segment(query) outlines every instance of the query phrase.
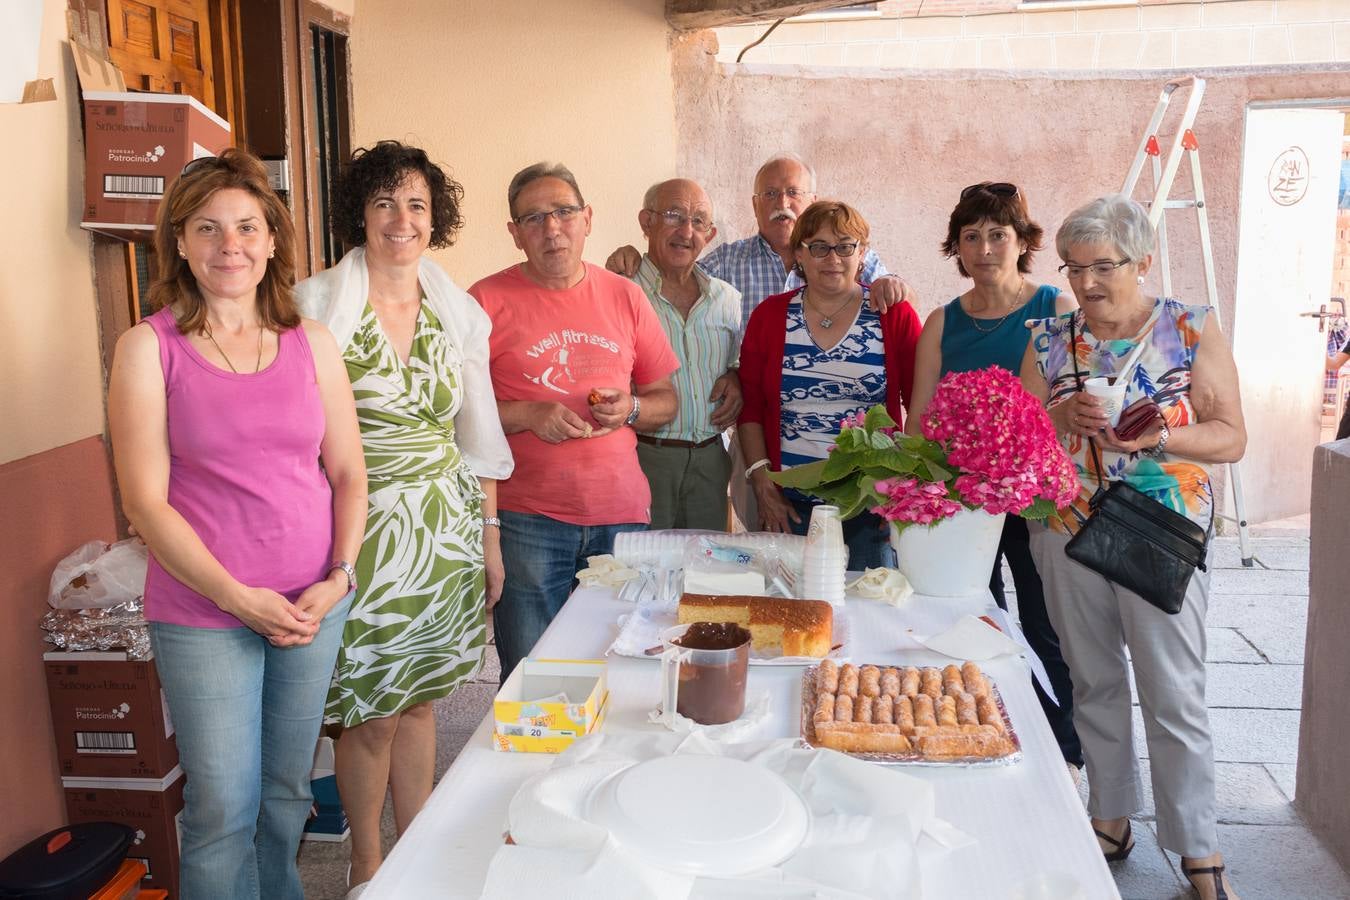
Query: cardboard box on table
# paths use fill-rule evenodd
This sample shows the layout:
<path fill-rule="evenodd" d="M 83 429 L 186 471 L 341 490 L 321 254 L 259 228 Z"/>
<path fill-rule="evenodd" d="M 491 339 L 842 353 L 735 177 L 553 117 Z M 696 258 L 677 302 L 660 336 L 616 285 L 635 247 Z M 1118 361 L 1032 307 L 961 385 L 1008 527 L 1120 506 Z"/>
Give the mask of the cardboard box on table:
<path fill-rule="evenodd" d="M 556 660 L 527 658 L 520 663 L 502 686 L 494 701 L 493 748 L 499 751 L 559 753 L 578 739 L 599 729 L 607 712 L 608 694 L 605 660 Z M 566 694 L 567 700 L 543 700 L 558 694 Z"/>
<path fill-rule="evenodd" d="M 85 199 L 81 228 L 128 240 L 149 239 L 163 194 L 187 163 L 197 158 L 215 156 L 232 143 L 230 124 L 189 95 L 85 90 L 82 95 L 85 129 Z"/>
<path fill-rule="evenodd" d="M 179 819 L 183 806 L 183 790 L 185 779 L 181 768 L 176 766 L 162 778 L 125 779 L 113 778 L 62 778 L 68 820 L 72 824 L 97 821 L 110 821 L 128 826 L 136 832 L 126 857 L 144 864 L 147 873 L 139 885 L 144 888 L 167 890 L 170 896 L 176 896 L 179 870 Z"/>
<path fill-rule="evenodd" d="M 173 736 L 173 726 L 153 660 L 129 660 L 122 651 L 52 651 L 43 655 L 60 771 L 62 777 L 161 779 L 178 765 L 178 752 Z"/>

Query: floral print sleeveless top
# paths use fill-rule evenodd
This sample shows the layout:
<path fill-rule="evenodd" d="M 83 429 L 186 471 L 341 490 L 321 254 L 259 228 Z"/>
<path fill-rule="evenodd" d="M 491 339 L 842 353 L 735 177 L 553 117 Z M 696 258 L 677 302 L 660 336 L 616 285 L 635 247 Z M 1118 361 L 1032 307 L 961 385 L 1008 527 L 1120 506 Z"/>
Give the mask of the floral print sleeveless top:
<path fill-rule="evenodd" d="M 1081 311 L 1028 322 L 1038 370 L 1049 384 L 1049 408 L 1053 408 L 1079 389 L 1070 352 L 1075 355 L 1082 378 L 1116 374 L 1119 366 L 1141 340 L 1147 343 L 1127 386 L 1124 405 L 1149 396 L 1160 406 L 1169 428 L 1175 429 L 1197 421 L 1190 395 L 1192 365 L 1211 306 L 1189 306 L 1171 298 L 1159 298 L 1147 322 L 1135 336 L 1101 341 L 1093 336 Z M 1165 452 L 1156 458 L 1137 453 L 1123 454 L 1100 448 L 1105 480 L 1121 480 L 1207 529 L 1212 525 L 1213 499 L 1210 475 L 1204 465 Z M 1060 439 L 1072 457 L 1079 476 L 1080 492 L 1074 503 L 1045 521 L 1052 530 L 1073 535 L 1089 515 L 1088 499 L 1097 491 L 1097 478 L 1088 440 L 1072 433 Z M 1071 320 L 1075 333 L 1071 352 Z"/>

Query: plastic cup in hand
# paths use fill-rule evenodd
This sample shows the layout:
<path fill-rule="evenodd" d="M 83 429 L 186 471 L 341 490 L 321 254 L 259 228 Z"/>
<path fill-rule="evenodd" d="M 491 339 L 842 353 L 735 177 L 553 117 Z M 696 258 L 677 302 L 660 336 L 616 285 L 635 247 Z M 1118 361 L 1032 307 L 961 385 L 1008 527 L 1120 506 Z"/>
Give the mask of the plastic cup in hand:
<path fill-rule="evenodd" d="M 1112 376 L 1097 376 L 1085 379 L 1084 388 L 1088 394 L 1098 398 L 1101 402 L 1112 426 L 1117 424 L 1124 405 L 1124 398 L 1129 382 L 1122 380 L 1118 380 Z"/>

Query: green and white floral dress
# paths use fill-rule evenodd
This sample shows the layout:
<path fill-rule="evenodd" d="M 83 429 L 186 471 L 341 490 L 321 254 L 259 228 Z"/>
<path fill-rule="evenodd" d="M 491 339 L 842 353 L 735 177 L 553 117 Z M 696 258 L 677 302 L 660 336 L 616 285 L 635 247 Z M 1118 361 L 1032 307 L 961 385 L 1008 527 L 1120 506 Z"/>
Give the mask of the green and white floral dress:
<path fill-rule="evenodd" d="M 427 303 L 422 304 L 407 365 L 402 364 L 368 303 L 343 354 L 355 396 L 369 482 L 369 512 L 363 545 L 356 566 L 359 590 L 347 621 L 325 718 L 351 727 L 446 695 L 478 670 L 485 641 L 484 588 L 480 485 L 462 457 L 455 440 L 454 416 L 463 402 L 463 360 Z"/>

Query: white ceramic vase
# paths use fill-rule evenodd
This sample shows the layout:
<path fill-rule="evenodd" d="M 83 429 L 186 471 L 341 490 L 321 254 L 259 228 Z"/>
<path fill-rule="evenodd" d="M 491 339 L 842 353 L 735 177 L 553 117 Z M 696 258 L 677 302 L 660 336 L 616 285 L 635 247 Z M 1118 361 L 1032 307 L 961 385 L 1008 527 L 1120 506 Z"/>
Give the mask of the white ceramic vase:
<path fill-rule="evenodd" d="M 987 591 L 1004 520 L 1006 514 L 992 515 L 982 510 L 963 510 L 933 526 L 911 525 L 898 532 L 892 523 L 891 542 L 897 554 L 899 568 L 918 594 L 946 597 L 968 597 Z"/>

